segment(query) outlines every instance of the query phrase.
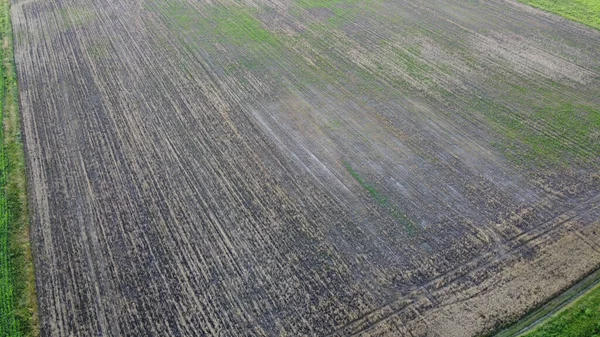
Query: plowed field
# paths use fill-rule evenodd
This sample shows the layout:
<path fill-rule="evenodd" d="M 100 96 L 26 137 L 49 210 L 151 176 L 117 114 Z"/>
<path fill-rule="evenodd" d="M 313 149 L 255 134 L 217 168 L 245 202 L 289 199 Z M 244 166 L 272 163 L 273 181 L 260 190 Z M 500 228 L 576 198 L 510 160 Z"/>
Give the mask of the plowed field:
<path fill-rule="evenodd" d="M 600 31 L 512 1 L 416 0 L 14 0 L 12 6 L 13 33 L 28 170 L 32 236 L 42 336 L 228 336 L 267 335 L 466 336 L 489 332 L 497 325 L 515 319 L 600 266 Z"/>

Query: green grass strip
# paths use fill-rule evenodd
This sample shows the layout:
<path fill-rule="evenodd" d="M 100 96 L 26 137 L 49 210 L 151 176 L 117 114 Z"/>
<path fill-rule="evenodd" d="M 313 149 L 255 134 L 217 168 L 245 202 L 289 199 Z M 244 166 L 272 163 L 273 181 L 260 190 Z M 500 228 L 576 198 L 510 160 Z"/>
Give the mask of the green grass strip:
<path fill-rule="evenodd" d="M 39 336 L 39 329 L 32 254 L 30 249 L 26 191 L 27 192 L 25 164 L 20 124 L 17 78 L 15 70 L 9 0 L 0 0 L 0 70 L 0 119 L 2 127 L 0 127 L 0 337 L 30 337 Z"/>
<path fill-rule="evenodd" d="M 600 285 L 597 286 L 584 295 L 574 303 L 538 325 L 536 329 L 521 336 L 524 337 L 595 337 L 600 337 Z"/>
<path fill-rule="evenodd" d="M 600 29 L 600 0 L 518 0 L 524 3 L 562 16 L 569 19 L 588 25 L 597 29 Z"/>
<path fill-rule="evenodd" d="M 5 151 L 4 132 L 4 128 L 0 128 L 0 336 L 20 336 L 17 326 L 15 316 L 13 276 L 11 256 L 10 237 L 9 219 L 6 194 L 7 170 Z M 7 89 L 5 83 L 7 81 L 4 67 L 0 67 L 1 74 L 0 79 L 0 119 L 3 120 Z M 2 5 L 1 29 L 0 33 L 3 41 L 5 37 L 8 18 L 7 3 L 3 0 Z M 6 52 L 5 48 L 0 48 L 0 56 L 2 60 L 6 57 Z"/>

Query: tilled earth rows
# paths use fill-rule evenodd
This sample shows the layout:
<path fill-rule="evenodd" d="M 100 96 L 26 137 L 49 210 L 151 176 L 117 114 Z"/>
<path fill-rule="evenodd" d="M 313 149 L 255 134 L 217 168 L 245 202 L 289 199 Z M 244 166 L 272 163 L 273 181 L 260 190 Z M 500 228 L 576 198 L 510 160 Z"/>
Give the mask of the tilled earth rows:
<path fill-rule="evenodd" d="M 414 0 L 321 1 L 317 0 L 169 0 L 13 0 L 12 16 L 32 211 L 32 235 L 43 336 L 354 335 L 463 336 L 485 332 L 502 322 L 513 319 L 597 267 L 600 262 L 600 121 L 600 32 L 510 1 Z M 566 119 L 547 117 L 564 110 Z"/>

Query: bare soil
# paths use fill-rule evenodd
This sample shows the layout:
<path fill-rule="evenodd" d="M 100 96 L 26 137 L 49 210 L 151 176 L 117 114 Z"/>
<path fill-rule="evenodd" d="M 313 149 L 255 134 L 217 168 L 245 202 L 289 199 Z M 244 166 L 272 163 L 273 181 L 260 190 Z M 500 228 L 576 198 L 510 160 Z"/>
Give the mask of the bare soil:
<path fill-rule="evenodd" d="M 206 0 L 17 0 L 11 5 L 28 171 L 32 229 L 42 336 L 222 336 L 267 335 L 465 336 L 480 334 L 520 316 L 600 265 L 600 169 L 599 124 L 594 124 L 600 105 L 600 32 L 509 1 L 415 0 L 322 1 Z"/>

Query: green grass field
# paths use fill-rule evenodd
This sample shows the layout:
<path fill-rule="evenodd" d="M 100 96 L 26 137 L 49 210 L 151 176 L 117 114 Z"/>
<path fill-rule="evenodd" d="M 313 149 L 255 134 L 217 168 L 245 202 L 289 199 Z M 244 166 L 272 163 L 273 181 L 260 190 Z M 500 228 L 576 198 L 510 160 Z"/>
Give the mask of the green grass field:
<path fill-rule="evenodd" d="M 596 287 L 564 310 L 551 317 L 534 330 L 521 336 L 526 337 L 587 337 L 600 336 L 600 285 Z"/>
<path fill-rule="evenodd" d="M 18 105 L 18 90 L 13 55 L 11 26 L 8 1 L 4 0 L 0 2 L 0 37 L 2 41 L 0 74 L 0 118 L 3 126 L 0 130 L 0 293 L 0 336 L 17 337 L 38 336 L 37 309 L 35 293 L 35 284 L 32 259 L 29 244 L 29 233 L 26 200 L 26 185 L 23 146 L 21 139 Z"/>
<path fill-rule="evenodd" d="M 0 196 L 0 320 L 0 336 L 19 336 L 15 314 L 15 310 L 13 273 L 14 269 L 12 264 L 10 238 L 11 240 L 8 212 L 7 198 L 5 189 L 7 180 L 6 163 L 6 157 L 4 149 L 4 130 L 0 127 L 0 138 L 2 141 L 2 149 L 0 152 L 0 185 L 1 189 Z M 0 119 L 4 117 L 4 109 L 6 105 L 7 88 L 10 84 L 4 71 L 4 67 L 1 67 L 2 75 L 0 78 L 0 94 L 2 98 L 0 102 Z M 7 17 L 6 2 L 2 1 L 2 12 L 1 33 L 3 38 L 7 31 L 6 27 L 8 23 Z M 2 48 L 2 60 L 5 56 L 5 48 Z"/>
<path fill-rule="evenodd" d="M 600 0 L 572 0 L 568 1 L 556 0 L 519 0 L 522 2 L 541 9 L 558 14 L 565 17 L 585 24 L 595 28 L 600 29 Z"/>

